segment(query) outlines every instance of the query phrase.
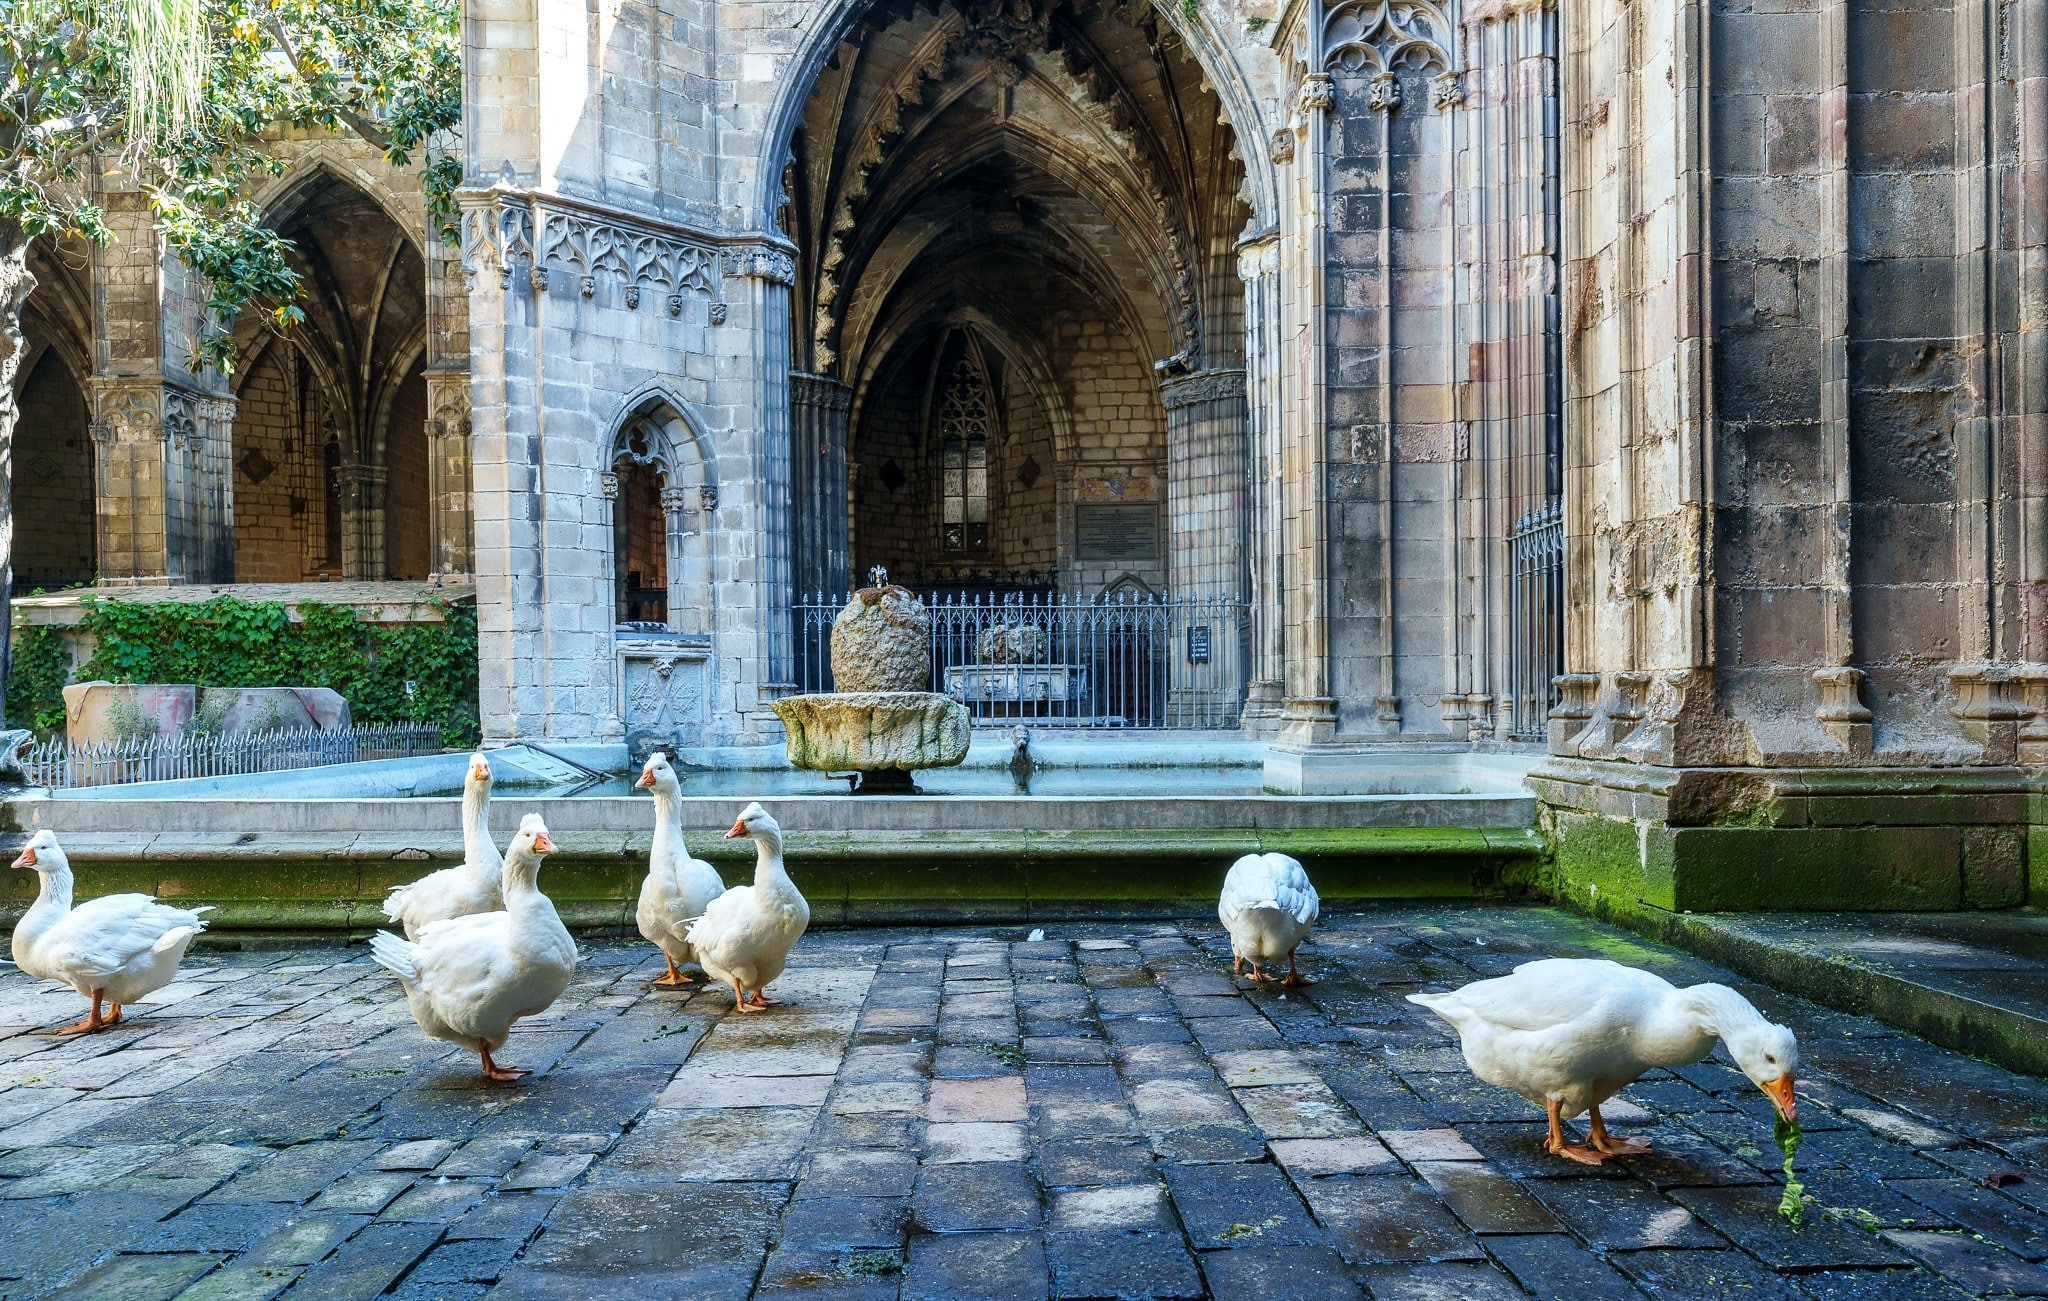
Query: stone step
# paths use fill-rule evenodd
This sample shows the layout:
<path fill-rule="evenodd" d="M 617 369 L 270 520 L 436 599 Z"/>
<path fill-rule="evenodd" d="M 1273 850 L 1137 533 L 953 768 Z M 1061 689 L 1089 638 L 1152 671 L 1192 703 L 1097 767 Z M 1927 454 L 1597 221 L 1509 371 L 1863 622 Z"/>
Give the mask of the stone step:
<path fill-rule="evenodd" d="M 1682 947 L 1751 977 L 1849 1013 L 1869 1016 L 1937 1043 L 2017 1071 L 2048 1077 L 2048 913 L 2034 908 L 1990 912 L 1874 913 L 1675 914 L 1647 908 L 1614 918 L 1656 939 Z"/>

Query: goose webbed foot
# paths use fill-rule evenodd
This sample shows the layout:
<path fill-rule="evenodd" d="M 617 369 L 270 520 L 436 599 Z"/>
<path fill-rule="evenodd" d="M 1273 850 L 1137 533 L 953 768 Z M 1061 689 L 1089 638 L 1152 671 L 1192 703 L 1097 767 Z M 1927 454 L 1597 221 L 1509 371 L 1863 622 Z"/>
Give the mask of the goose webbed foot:
<path fill-rule="evenodd" d="M 1544 1147 L 1550 1153 L 1581 1164 L 1598 1167 L 1604 1163 L 1606 1155 L 1592 1148 L 1566 1142 L 1562 1122 L 1562 1104 L 1560 1099 L 1551 1098 L 1547 1100 L 1548 1132 Z"/>
<path fill-rule="evenodd" d="M 1289 953 L 1289 972 L 1282 982 L 1287 987 L 1301 987 L 1311 985 L 1315 982 L 1301 975 L 1297 968 L 1295 954 Z"/>
<path fill-rule="evenodd" d="M 479 1047 L 483 1077 L 489 1080 L 501 1082 L 515 1081 L 530 1075 L 531 1070 L 502 1066 L 494 1062 L 490 1050 L 480 1042 Z"/>
<path fill-rule="evenodd" d="M 753 1008 L 761 1009 L 782 1004 L 783 1000 L 766 996 L 763 991 L 756 990 L 751 994 Z"/>
<path fill-rule="evenodd" d="M 1609 1156 L 1642 1155 L 1652 1150 L 1648 1142 L 1615 1137 L 1606 1128 L 1597 1106 L 1590 1109 L 1588 1143 L 1594 1150 Z"/>
<path fill-rule="evenodd" d="M 667 962 L 667 970 L 666 974 L 653 980 L 651 984 L 656 987 L 676 987 L 693 983 L 693 978 L 678 968 L 673 959 L 664 955 Z"/>
<path fill-rule="evenodd" d="M 66 1036 L 93 1032 L 118 1022 L 120 1018 L 120 1004 L 113 1005 L 113 1014 L 110 1018 L 102 1015 L 103 994 L 99 991 L 93 991 L 91 1012 L 88 1017 L 70 1025 L 56 1029 L 53 1033 L 60 1036 Z"/>

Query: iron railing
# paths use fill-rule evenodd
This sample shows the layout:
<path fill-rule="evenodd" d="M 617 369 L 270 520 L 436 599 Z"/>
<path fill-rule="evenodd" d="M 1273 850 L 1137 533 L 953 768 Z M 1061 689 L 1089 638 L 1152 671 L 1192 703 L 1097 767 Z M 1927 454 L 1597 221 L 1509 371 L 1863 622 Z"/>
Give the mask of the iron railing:
<path fill-rule="evenodd" d="M 281 729 L 235 733 L 125 738 L 70 747 L 62 736 L 29 745 L 20 752 L 24 773 L 30 785 L 63 788 L 268 772 L 361 761 L 440 753 L 442 731 L 437 725 L 405 724 L 331 730 Z"/>
<path fill-rule="evenodd" d="M 1553 497 L 1537 509 L 1524 514 L 1510 535 L 1510 684 L 1513 695 L 1513 739 L 1539 742 L 1545 735 L 1545 721 L 1557 698 L 1554 680 L 1563 673 L 1564 535 L 1560 501 Z"/>
<path fill-rule="evenodd" d="M 1224 597 L 1166 597 L 1143 593 L 1120 593 L 1090 600 L 1053 593 L 940 593 L 927 596 L 932 668 L 928 690 L 951 695 L 965 703 L 975 726 L 992 727 L 1028 722 L 1051 727 L 1196 730 L 1233 728 L 1238 724 L 1244 694 L 1247 615 L 1244 603 Z M 798 682 L 805 693 L 834 690 L 830 662 L 830 628 L 848 598 L 815 592 L 796 605 Z"/>

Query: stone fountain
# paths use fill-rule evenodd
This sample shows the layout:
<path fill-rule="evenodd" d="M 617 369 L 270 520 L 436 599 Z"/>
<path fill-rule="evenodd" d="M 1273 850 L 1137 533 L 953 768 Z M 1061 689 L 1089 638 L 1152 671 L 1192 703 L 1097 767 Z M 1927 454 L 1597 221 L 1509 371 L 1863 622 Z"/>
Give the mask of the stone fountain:
<path fill-rule="evenodd" d="M 831 635 L 831 663 L 837 692 L 784 697 L 773 704 L 787 731 L 787 757 L 794 766 L 817 771 L 857 774 L 855 793 L 914 793 L 914 771 L 959 765 L 968 752 L 972 724 L 965 706 L 953 697 L 924 689 L 931 680 L 930 617 L 921 601 L 906 589 L 890 584 L 885 570 L 878 567 L 869 573 L 870 585 L 857 591 L 835 619 Z"/>

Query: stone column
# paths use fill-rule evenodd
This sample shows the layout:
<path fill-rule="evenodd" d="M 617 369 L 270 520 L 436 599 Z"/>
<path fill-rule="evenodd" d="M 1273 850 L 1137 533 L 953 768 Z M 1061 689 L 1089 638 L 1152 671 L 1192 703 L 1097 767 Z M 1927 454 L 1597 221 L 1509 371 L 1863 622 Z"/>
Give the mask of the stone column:
<path fill-rule="evenodd" d="M 1229 606 L 1242 600 L 1245 586 L 1243 520 L 1247 428 L 1244 371 L 1217 368 L 1171 378 L 1162 383 L 1161 394 L 1166 417 L 1169 472 L 1167 478 L 1168 586 L 1173 597 L 1218 603 L 1190 611 L 1188 627 L 1175 630 L 1175 645 L 1169 649 L 1171 708 L 1176 717 L 1225 718 L 1242 686 L 1242 647 L 1234 626 L 1223 623 Z M 1209 629 L 1208 661 L 1197 665 L 1190 657 L 1186 639 L 1197 624 Z"/>
<path fill-rule="evenodd" d="M 545 594 L 542 539 L 545 516 L 534 509 L 541 494 L 535 451 L 539 441 L 532 205 L 525 192 L 503 182 L 486 189 L 461 191 L 464 267 L 469 277 L 469 325 L 471 337 L 472 494 L 475 548 L 473 567 L 478 607 L 480 712 L 486 741 L 506 742 L 543 734 L 546 718 L 544 680 L 550 610 Z"/>
<path fill-rule="evenodd" d="M 758 421 L 754 453 L 755 595 L 759 635 L 758 707 L 765 711 L 770 701 L 795 692 L 793 591 L 795 578 L 792 540 L 791 445 L 792 429 L 788 334 L 790 289 L 795 280 L 794 260 L 786 253 L 765 247 L 733 251 L 731 272 L 747 285 L 747 314 L 754 328 L 754 398 Z"/>
<path fill-rule="evenodd" d="M 1334 91 L 1328 75 L 1316 70 L 1306 77 L 1297 99 L 1297 160 L 1283 189 L 1281 256 L 1292 272 L 1282 292 L 1284 333 L 1293 342 L 1284 364 L 1283 426 L 1281 434 L 1287 596 L 1287 691 L 1278 746 L 1293 753 L 1336 739 L 1337 708 L 1329 679 L 1327 578 L 1329 535 L 1326 472 L 1324 377 L 1326 369 L 1326 182 L 1324 164 Z"/>
<path fill-rule="evenodd" d="M 384 495 L 388 474 L 387 467 L 359 464 L 344 464 L 338 472 L 342 517 L 342 574 L 346 581 L 382 581 L 386 576 L 384 550 Z"/>
<path fill-rule="evenodd" d="M 95 341 L 95 371 L 88 384 L 92 408 L 101 581 L 117 585 L 223 582 L 232 580 L 232 492 L 227 450 L 234 406 L 223 377 L 211 369 L 193 370 L 190 363 L 204 323 L 204 286 L 167 251 L 155 231 L 148 199 L 132 176 L 110 158 L 101 162 L 96 184 L 113 240 L 93 251 L 92 275 L 100 332 Z"/>
<path fill-rule="evenodd" d="M 1174 596 L 1241 598 L 1244 589 L 1243 488 L 1246 469 L 1246 394 L 1243 370 L 1206 370 L 1165 380 L 1160 388 L 1166 418 L 1169 465 L 1168 481 L 1169 585 Z"/>
<path fill-rule="evenodd" d="M 232 496 L 226 481 L 225 429 L 231 427 L 233 400 L 199 394 L 158 379 L 96 379 L 90 383 L 98 499 L 98 550 L 101 583 L 109 585 L 153 585 L 232 581 Z"/>
<path fill-rule="evenodd" d="M 852 389 L 841 381 L 825 375 L 791 373 L 789 382 L 791 454 L 792 523 L 795 531 L 793 561 L 795 590 L 801 600 L 818 593 L 837 599 L 850 583 L 848 516 L 847 439 Z"/>
<path fill-rule="evenodd" d="M 473 565 L 473 517 L 471 497 L 471 450 L 470 375 L 466 362 L 460 366 L 426 371 L 428 410 L 427 433 L 432 570 L 429 576 L 435 581 L 466 581 Z"/>
<path fill-rule="evenodd" d="M 1246 587 L 1249 604 L 1247 672 L 1249 677 L 1244 712 L 1244 729 L 1251 735 L 1268 739 L 1278 731 L 1285 690 L 1285 598 L 1282 574 L 1282 487 L 1280 447 L 1280 388 L 1279 251 L 1277 238 L 1269 233 L 1239 245 L 1239 276 L 1245 287 L 1245 383 L 1247 438 L 1242 519 L 1247 544 Z M 1273 156 L 1281 166 L 1293 159 L 1294 133 L 1286 130 L 1275 133 Z"/>

